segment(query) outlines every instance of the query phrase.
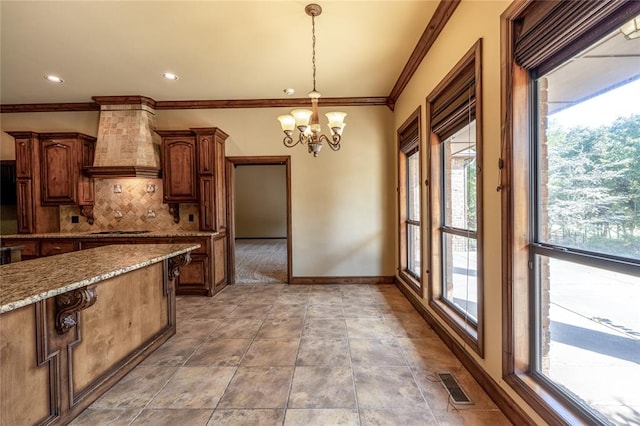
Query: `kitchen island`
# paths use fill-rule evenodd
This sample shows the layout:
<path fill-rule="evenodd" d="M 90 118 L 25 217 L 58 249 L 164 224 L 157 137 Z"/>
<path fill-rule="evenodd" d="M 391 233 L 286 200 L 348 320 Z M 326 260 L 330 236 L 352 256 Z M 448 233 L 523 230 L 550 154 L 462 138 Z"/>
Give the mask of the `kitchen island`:
<path fill-rule="evenodd" d="M 190 262 L 190 252 L 199 248 L 198 244 L 173 244 L 135 245 L 112 245 L 0 266 L 0 425 L 64 424 L 73 418 L 175 333 L 175 301 L 174 278 L 178 276 L 180 267 Z"/>
<path fill-rule="evenodd" d="M 197 244 L 201 246 L 192 252 L 192 260 L 189 265 L 182 269 L 180 277 L 176 281 L 176 295 L 195 295 L 212 296 L 224 288 L 228 281 L 227 236 L 216 232 L 200 231 L 158 231 L 130 230 L 97 230 L 88 232 L 60 232 L 29 234 L 4 235 L 0 237 L 0 242 L 3 247 L 16 246 L 23 246 L 22 259 L 26 260 L 116 244 Z"/>

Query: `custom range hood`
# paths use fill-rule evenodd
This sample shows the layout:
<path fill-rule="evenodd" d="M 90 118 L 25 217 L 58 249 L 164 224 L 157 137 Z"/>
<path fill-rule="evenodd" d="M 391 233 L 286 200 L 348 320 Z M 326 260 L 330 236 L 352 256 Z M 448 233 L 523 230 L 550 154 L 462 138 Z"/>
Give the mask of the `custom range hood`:
<path fill-rule="evenodd" d="M 87 174 L 95 178 L 142 177 L 159 177 L 161 173 L 160 160 L 160 136 L 155 133 L 155 100 L 142 96 L 97 96 L 92 98 L 100 107 L 99 125 L 93 165 L 84 168 Z"/>

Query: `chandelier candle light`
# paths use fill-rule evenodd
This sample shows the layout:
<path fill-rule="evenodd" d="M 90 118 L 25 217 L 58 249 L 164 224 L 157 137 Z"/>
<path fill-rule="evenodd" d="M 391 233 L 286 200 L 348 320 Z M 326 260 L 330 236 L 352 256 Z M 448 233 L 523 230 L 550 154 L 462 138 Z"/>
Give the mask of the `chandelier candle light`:
<path fill-rule="evenodd" d="M 316 70 L 315 47 L 316 42 L 315 29 L 315 17 L 320 15 L 322 11 L 321 7 L 316 4 L 310 4 L 305 7 L 305 12 L 312 17 L 312 54 L 313 88 L 309 95 L 311 99 L 312 109 L 298 109 L 292 110 L 290 114 L 279 116 L 278 119 L 286 136 L 283 140 L 284 145 L 288 147 L 292 147 L 298 144 L 307 144 L 309 153 L 313 153 L 313 157 L 317 157 L 325 141 L 334 151 L 339 150 L 342 133 L 345 125 L 344 118 L 347 114 L 343 112 L 330 112 L 325 114 L 329 120 L 328 125 L 332 135 L 329 137 L 321 133 L 321 128 L 318 117 L 318 100 L 321 95 L 316 89 Z M 299 131 L 298 139 L 294 140 L 292 136 L 295 128 Z"/>

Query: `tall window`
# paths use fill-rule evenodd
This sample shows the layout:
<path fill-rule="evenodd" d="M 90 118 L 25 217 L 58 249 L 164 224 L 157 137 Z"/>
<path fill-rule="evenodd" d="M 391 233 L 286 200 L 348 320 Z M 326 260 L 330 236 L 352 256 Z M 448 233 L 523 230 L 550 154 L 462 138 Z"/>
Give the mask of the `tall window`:
<path fill-rule="evenodd" d="M 421 249 L 421 190 L 420 145 L 419 141 L 420 129 L 420 108 L 401 126 L 398 132 L 399 146 L 399 198 L 400 224 L 400 275 L 412 288 L 422 296 L 421 265 L 422 254 Z"/>
<path fill-rule="evenodd" d="M 637 384 L 640 379 L 640 317 L 637 310 L 640 291 L 640 116 L 636 98 L 640 95 L 640 33 L 633 34 L 634 19 L 640 22 L 640 2 L 535 2 L 507 17 L 513 42 L 511 54 L 517 66 L 511 79 L 513 117 L 527 117 L 523 120 L 510 122 L 510 187 L 515 189 L 504 198 L 513 219 L 506 233 L 514 239 L 508 242 L 505 294 L 513 294 L 512 303 L 507 303 L 508 339 L 505 353 L 514 355 L 505 363 L 510 384 L 534 401 L 534 406 L 548 422 L 584 422 L 598 424 L 631 424 L 640 422 Z"/>
<path fill-rule="evenodd" d="M 482 331 L 481 217 L 481 178 L 477 164 L 481 164 L 481 42 L 479 40 L 427 98 L 427 106 L 431 143 L 430 203 L 431 207 L 431 246 L 432 254 L 430 293 L 430 305 L 481 357 L 483 352 Z"/>
<path fill-rule="evenodd" d="M 450 137 L 442 141 L 441 156 L 443 174 L 441 183 L 442 187 L 441 220 L 439 243 L 441 247 L 443 276 L 441 282 L 442 298 L 462 316 L 477 327 L 477 292 L 477 206 L 475 120 L 471 120 L 471 111 L 469 110 L 468 124 Z"/>

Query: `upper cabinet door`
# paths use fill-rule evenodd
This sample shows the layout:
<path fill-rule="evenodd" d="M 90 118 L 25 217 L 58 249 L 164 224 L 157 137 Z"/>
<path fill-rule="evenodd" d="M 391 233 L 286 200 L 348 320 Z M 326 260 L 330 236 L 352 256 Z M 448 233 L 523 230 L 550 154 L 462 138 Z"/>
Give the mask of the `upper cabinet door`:
<path fill-rule="evenodd" d="M 32 167 L 32 158 L 33 144 L 31 138 L 15 138 L 16 172 L 16 178 L 33 178 Z"/>
<path fill-rule="evenodd" d="M 195 138 L 171 137 L 163 139 L 162 145 L 163 151 L 162 159 L 163 165 L 163 186 L 164 192 L 163 196 L 165 202 L 197 202 L 198 198 L 197 194 L 196 165 L 196 147 Z"/>
<path fill-rule="evenodd" d="M 206 135 L 204 136 L 198 136 L 198 173 L 201 175 L 213 175 L 214 169 L 214 163 L 212 160 L 214 156 L 214 135 Z"/>
<path fill-rule="evenodd" d="M 79 171 L 76 147 L 78 140 L 62 139 L 59 140 L 43 140 L 41 145 L 42 159 L 42 179 L 41 183 L 42 193 L 42 205 L 54 205 L 77 204 L 77 187 Z"/>
<path fill-rule="evenodd" d="M 215 188 L 215 215 L 216 231 L 221 232 L 226 231 L 227 223 L 226 205 L 227 199 L 226 191 L 225 166 L 225 139 L 221 137 L 216 137 L 215 141 L 216 141 L 214 150 Z"/>
<path fill-rule="evenodd" d="M 34 231 L 33 211 L 32 180 L 28 178 L 17 178 L 16 186 L 17 198 L 17 229 L 19 233 L 33 233 Z"/>
<path fill-rule="evenodd" d="M 78 159 L 79 163 L 78 198 L 78 205 L 95 205 L 95 195 L 94 180 L 81 171 L 83 167 L 92 166 L 93 164 L 95 152 L 95 140 L 82 140 Z"/>

